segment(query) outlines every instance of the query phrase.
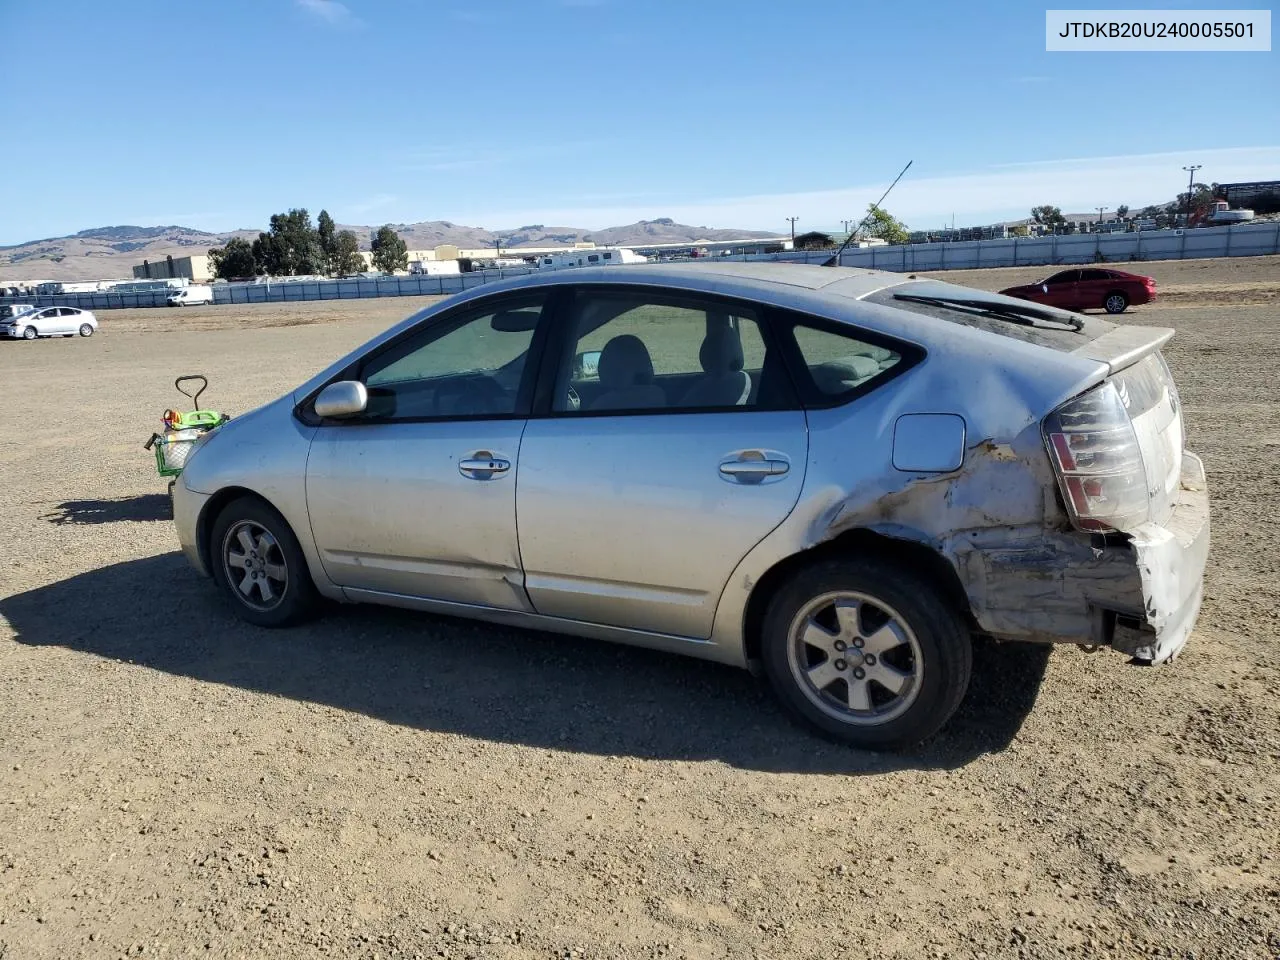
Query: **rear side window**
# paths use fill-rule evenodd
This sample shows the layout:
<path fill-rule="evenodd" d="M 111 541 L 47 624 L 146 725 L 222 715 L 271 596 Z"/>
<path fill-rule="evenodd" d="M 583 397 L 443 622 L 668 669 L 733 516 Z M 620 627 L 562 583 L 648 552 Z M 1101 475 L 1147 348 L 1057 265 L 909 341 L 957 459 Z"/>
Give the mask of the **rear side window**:
<path fill-rule="evenodd" d="M 907 370 L 924 357 L 924 351 L 915 345 L 853 327 L 841 322 L 798 312 L 775 310 L 770 317 L 779 339 L 794 381 L 805 406 L 820 408 L 841 405 L 879 387 Z"/>
<path fill-rule="evenodd" d="M 796 346 L 814 385 L 823 396 L 834 398 L 849 393 L 899 364 L 904 359 L 900 352 L 865 342 L 855 337 L 798 324 L 793 330 Z"/>

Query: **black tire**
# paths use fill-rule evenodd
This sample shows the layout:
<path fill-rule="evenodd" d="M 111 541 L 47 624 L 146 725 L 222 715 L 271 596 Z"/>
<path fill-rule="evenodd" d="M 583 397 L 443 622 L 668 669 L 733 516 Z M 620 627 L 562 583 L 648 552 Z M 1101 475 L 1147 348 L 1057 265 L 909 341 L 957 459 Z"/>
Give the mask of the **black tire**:
<path fill-rule="evenodd" d="M 938 732 L 957 710 L 968 687 L 972 668 L 971 638 L 965 620 L 934 583 L 902 567 L 860 557 L 816 562 L 792 575 L 772 596 L 763 621 L 762 653 L 764 670 L 774 691 L 788 711 L 831 739 L 866 750 L 891 750 L 911 746 Z M 876 647 L 875 637 L 903 635 L 915 643 L 883 648 L 883 663 L 860 649 L 831 654 L 831 668 L 845 671 L 820 689 L 799 675 L 826 665 L 825 659 L 800 665 L 799 655 L 814 653 L 814 648 L 796 641 L 802 615 L 824 598 L 839 593 L 861 595 L 862 601 L 841 600 L 847 612 L 858 601 L 856 617 L 868 639 L 855 641 L 856 646 Z M 836 700 L 843 690 L 844 700 L 853 700 L 852 675 L 869 679 L 856 681 L 871 698 L 890 696 L 883 706 L 874 703 L 867 712 L 853 710 Z M 909 676 L 907 693 L 895 694 L 877 682 L 877 671 L 893 670 L 893 682 L 901 683 L 901 676 Z M 819 622 L 826 612 L 821 610 L 805 621 Z M 878 628 L 875 623 L 887 610 L 888 618 Z"/>
<path fill-rule="evenodd" d="M 79 335 L 82 337 L 90 337 L 94 334 L 94 329 L 91 324 L 85 323 L 80 326 L 79 331 Z"/>
<path fill-rule="evenodd" d="M 210 565 L 216 582 L 228 595 L 238 615 L 250 623 L 266 627 L 284 627 L 302 622 L 313 615 L 318 605 L 318 597 L 298 540 L 283 517 L 265 502 L 253 497 L 241 497 L 225 506 L 214 522 L 209 543 Z M 258 536 L 251 560 L 254 569 L 236 567 L 228 554 L 234 550 L 243 558 L 251 551 L 243 549 L 240 533 L 245 531 L 254 541 L 256 530 L 265 531 L 274 542 L 268 544 Z M 245 570 L 241 583 L 248 583 L 248 596 L 233 582 L 231 570 Z M 282 590 L 280 579 L 274 575 L 282 567 L 285 573 Z M 266 587 L 258 585 L 259 577 Z"/>
<path fill-rule="evenodd" d="M 1127 308 L 1129 304 L 1129 298 L 1121 291 L 1112 291 L 1104 297 L 1103 308 L 1110 314 L 1119 314 L 1124 312 Z"/>
<path fill-rule="evenodd" d="M 38 332 L 36 328 L 31 326 L 24 327 L 22 334 L 22 338 L 29 341 L 37 338 Z"/>

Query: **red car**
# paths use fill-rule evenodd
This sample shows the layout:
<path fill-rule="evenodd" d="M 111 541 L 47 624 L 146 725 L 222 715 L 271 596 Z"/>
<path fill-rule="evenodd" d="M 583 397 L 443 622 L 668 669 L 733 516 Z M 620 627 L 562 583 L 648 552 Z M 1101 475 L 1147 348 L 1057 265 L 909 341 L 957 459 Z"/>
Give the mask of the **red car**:
<path fill-rule="evenodd" d="M 1037 283 L 1002 289 L 1001 294 L 1065 309 L 1078 311 L 1101 308 L 1112 314 L 1122 313 L 1130 304 L 1144 304 L 1156 299 L 1156 288 L 1153 278 L 1110 269 L 1090 268 L 1076 268 L 1059 272 Z"/>

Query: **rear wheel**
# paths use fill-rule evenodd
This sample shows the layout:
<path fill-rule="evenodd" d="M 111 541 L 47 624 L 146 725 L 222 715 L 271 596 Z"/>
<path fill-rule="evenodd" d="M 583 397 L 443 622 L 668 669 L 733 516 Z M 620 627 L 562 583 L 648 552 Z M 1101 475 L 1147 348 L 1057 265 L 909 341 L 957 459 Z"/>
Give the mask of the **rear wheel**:
<path fill-rule="evenodd" d="M 84 322 L 79 328 L 79 335 L 82 337 L 89 337 L 93 335 L 94 329 L 92 325 Z"/>
<path fill-rule="evenodd" d="M 37 338 L 38 332 L 35 327 L 27 326 L 22 332 L 22 338 L 26 340 L 33 340 Z"/>
<path fill-rule="evenodd" d="M 284 518 L 266 503 L 246 496 L 229 503 L 216 518 L 211 535 L 212 568 L 216 580 L 231 597 L 237 613 L 244 619 L 257 625 L 272 627 L 287 626 L 303 621 L 313 613 L 317 603 L 317 594 L 298 541 Z"/>
<path fill-rule="evenodd" d="M 762 649 L 765 671 L 776 694 L 791 712 L 831 738 L 864 749 L 892 749 L 911 745 L 937 732 L 955 713 L 968 686 L 972 663 L 971 641 L 961 615 L 943 597 L 935 585 L 903 568 L 859 558 L 818 563 L 797 573 L 773 596 L 765 617 Z"/>
<path fill-rule="evenodd" d="M 1113 291 L 1106 296 L 1103 305 L 1106 311 L 1110 314 L 1118 314 L 1123 313 L 1129 304 L 1129 300 L 1126 294 L 1118 291 Z"/>

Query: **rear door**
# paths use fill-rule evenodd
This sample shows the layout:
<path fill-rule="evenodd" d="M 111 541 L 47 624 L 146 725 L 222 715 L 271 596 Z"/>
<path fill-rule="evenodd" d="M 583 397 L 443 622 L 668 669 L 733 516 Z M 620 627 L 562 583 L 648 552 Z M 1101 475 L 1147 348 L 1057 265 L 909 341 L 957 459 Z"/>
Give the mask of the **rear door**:
<path fill-rule="evenodd" d="M 1106 295 L 1112 290 L 1123 285 L 1116 281 L 1109 271 L 1093 268 L 1081 269 L 1076 291 L 1077 305 L 1076 309 L 1093 309 L 1103 307 Z"/>
<path fill-rule="evenodd" d="M 539 415 L 530 420 L 521 445 L 517 491 L 518 528 L 527 594 L 540 614 L 695 638 L 709 637 L 718 598 L 737 563 L 793 510 L 803 483 L 808 443 L 806 422 L 763 317 L 748 305 L 706 297 L 669 296 L 650 289 L 595 284 L 577 289 L 550 345 L 539 383 Z"/>
<path fill-rule="evenodd" d="M 548 295 L 522 295 L 471 303 L 379 348 L 339 377 L 364 382 L 370 396 L 366 414 L 352 419 L 319 421 L 306 466 L 306 496 L 312 531 L 327 576 L 356 596 L 368 591 L 511 609 L 530 609 L 522 587 L 516 528 L 516 467 L 537 365 L 531 358 Z"/>

